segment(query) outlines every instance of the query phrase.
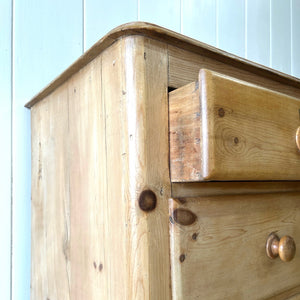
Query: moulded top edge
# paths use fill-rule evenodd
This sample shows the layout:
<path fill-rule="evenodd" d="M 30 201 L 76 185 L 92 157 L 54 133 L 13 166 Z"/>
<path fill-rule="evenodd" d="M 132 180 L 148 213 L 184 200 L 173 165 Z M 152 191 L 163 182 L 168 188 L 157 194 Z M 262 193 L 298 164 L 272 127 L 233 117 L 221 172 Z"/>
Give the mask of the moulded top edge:
<path fill-rule="evenodd" d="M 266 77 L 282 83 L 300 88 L 300 79 L 294 77 L 267 67 L 242 58 L 201 42 L 173 31 L 154 24 L 143 22 L 131 22 L 119 26 L 112 30 L 97 42 L 81 56 L 68 68 L 56 78 L 28 102 L 25 107 L 30 108 L 35 104 L 48 95 L 75 73 L 91 61 L 118 39 L 123 36 L 140 35 L 152 38 L 180 48 L 212 58 L 234 66 Z"/>

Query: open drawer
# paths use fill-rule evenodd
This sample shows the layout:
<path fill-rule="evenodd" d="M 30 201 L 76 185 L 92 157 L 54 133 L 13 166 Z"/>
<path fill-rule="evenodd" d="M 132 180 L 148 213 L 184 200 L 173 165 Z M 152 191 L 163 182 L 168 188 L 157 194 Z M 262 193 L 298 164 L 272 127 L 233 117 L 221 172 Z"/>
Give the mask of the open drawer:
<path fill-rule="evenodd" d="M 171 181 L 176 182 L 186 182 L 210 180 L 300 180 L 300 100 L 280 93 L 205 69 L 200 69 L 198 82 L 194 82 L 169 93 L 170 133 L 170 147 Z"/>

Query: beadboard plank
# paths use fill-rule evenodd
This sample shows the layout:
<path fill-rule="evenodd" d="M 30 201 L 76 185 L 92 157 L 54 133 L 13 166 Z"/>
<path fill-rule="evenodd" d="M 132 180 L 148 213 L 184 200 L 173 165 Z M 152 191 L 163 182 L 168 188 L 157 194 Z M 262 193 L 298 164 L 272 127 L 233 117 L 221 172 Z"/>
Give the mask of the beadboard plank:
<path fill-rule="evenodd" d="M 140 8 L 139 15 L 139 20 L 153 23 L 161 26 L 175 31 L 179 33 L 181 29 L 180 27 L 181 9 L 180 0 L 163 0 L 165 1 L 158 0 L 154 0 L 150 1 L 146 0 L 140 0 L 139 10 Z"/>
<path fill-rule="evenodd" d="M 247 19 L 246 28 L 246 58 L 250 60 L 254 61 L 263 65 L 269 66 L 270 62 L 270 0 L 251 0 L 246 2 L 246 14 L 247 12 L 246 21 Z"/>
<path fill-rule="evenodd" d="M 76 58 L 82 53 L 82 0 L 52 1 L 41 1 L 29 0 L 27 1 L 14 1 L 14 65 L 13 134 L 13 248 L 12 269 L 13 300 L 20 300 L 29 299 L 30 295 L 30 201 L 31 164 L 30 135 L 30 111 L 24 108 L 24 104 L 35 94 L 63 70 Z"/>
<path fill-rule="evenodd" d="M 0 3 L 0 26 L 1 30 L 0 39 L 0 133 L 2 146 L 1 149 L 0 164 L 1 168 L 0 173 L 0 189 L 1 193 L 0 210 L 0 218 L 1 222 L 0 233 L 1 247 L 0 264 L 1 268 L 0 279 L 0 283 L 1 299 L 10 299 L 11 273 L 11 31 L 12 7 L 11 0 L 2 0 Z"/>
<path fill-rule="evenodd" d="M 182 0 L 182 34 L 186 35 L 205 43 L 215 46 L 216 44 L 216 0 L 205 0 L 201 1 L 193 0 Z"/>
<path fill-rule="evenodd" d="M 117 26 L 124 23 L 135 21 L 137 21 L 138 17 L 138 0 L 130 0 L 126 1 L 118 0 L 107 1 L 91 0 L 85 0 L 84 15 L 85 24 L 84 25 L 84 52 L 88 49 L 96 42 L 111 30 Z"/>
<path fill-rule="evenodd" d="M 282 72 L 289 74 L 291 74 L 291 25 L 290 4 L 291 6 L 290 0 L 272 0 L 271 3 L 271 67 Z"/>
<path fill-rule="evenodd" d="M 245 2 L 240 0 L 217 0 L 217 47 L 237 55 L 244 58 L 245 52 Z"/>
<path fill-rule="evenodd" d="M 292 29 L 291 27 L 292 33 L 292 56 L 291 60 L 292 64 L 291 68 L 292 70 L 292 75 L 297 77 L 300 78 L 300 17 L 299 19 L 300 13 L 300 1 L 298 0 L 291 0 L 292 24 Z"/>

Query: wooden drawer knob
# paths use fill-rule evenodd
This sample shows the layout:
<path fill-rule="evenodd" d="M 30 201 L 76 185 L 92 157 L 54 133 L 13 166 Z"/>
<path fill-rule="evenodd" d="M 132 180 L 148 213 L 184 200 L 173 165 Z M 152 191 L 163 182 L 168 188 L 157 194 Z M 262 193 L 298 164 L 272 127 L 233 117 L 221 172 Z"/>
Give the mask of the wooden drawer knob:
<path fill-rule="evenodd" d="M 272 259 L 274 259 L 278 256 L 279 256 L 281 260 L 286 262 L 290 261 L 294 258 L 296 251 L 296 246 L 294 241 L 292 237 L 288 236 L 283 236 L 280 240 L 279 238 L 275 233 L 271 233 L 267 239 L 266 248 L 267 255 Z"/>
<path fill-rule="evenodd" d="M 296 132 L 296 143 L 299 151 L 300 149 L 300 128 L 299 126 Z"/>

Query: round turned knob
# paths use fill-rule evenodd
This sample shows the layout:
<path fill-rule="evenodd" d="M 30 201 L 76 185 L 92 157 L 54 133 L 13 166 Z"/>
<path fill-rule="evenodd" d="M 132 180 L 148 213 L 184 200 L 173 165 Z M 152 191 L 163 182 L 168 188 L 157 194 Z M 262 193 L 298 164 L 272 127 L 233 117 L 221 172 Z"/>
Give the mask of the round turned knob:
<path fill-rule="evenodd" d="M 277 258 L 275 257 L 279 256 L 281 260 L 286 262 L 290 261 L 294 258 L 296 251 L 296 246 L 294 241 L 292 237 L 288 236 L 285 236 L 280 239 L 279 238 L 275 233 L 271 233 L 267 239 L 266 248 L 267 255 L 272 259 Z"/>
<path fill-rule="evenodd" d="M 300 149 L 300 127 L 298 127 L 296 133 L 296 144 L 298 148 L 299 151 Z"/>

